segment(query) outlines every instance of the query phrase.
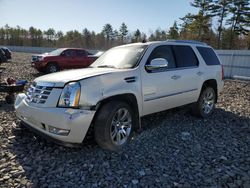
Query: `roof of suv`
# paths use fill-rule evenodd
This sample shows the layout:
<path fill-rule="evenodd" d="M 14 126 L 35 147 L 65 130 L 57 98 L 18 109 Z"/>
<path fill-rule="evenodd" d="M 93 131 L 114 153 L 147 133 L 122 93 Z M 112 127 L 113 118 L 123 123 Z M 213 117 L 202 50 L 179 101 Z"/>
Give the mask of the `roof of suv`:
<path fill-rule="evenodd" d="M 161 41 L 147 42 L 144 44 L 149 44 L 147 45 L 154 43 L 164 43 L 168 44 L 169 43 L 174 44 L 172 43 L 179 44 L 187 44 L 191 45 L 204 46 L 208 46 L 207 44 L 202 42 L 191 40 L 174 40 L 170 39 L 172 40 Z"/>
<path fill-rule="evenodd" d="M 171 44 L 185 44 L 198 46 L 202 46 L 209 47 L 206 43 L 201 42 L 192 40 L 167 40 L 165 41 L 156 41 L 144 42 L 144 43 L 142 42 L 123 45 L 124 46 L 129 46 L 144 45 L 148 45 L 160 43 Z"/>

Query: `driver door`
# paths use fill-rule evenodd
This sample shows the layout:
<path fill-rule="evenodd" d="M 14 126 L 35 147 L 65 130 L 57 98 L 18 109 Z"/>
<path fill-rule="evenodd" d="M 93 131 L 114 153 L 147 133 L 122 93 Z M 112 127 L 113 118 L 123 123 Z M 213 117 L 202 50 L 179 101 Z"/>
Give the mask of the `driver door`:
<path fill-rule="evenodd" d="M 70 69 L 78 67 L 76 65 L 76 55 L 74 50 L 70 49 L 67 50 L 66 50 L 60 55 L 62 55 L 61 66 L 64 69 Z"/>
<path fill-rule="evenodd" d="M 146 66 L 142 71 L 142 83 L 143 105 L 143 115 L 145 115 L 161 111 L 175 107 L 179 105 L 181 101 L 180 100 L 177 94 L 182 90 L 178 86 L 182 80 L 178 69 L 176 69 L 176 64 L 174 56 L 173 51 L 170 45 L 162 45 L 155 48 L 150 55 L 146 63 L 146 65 L 149 65 L 153 59 L 162 58 L 166 60 L 168 65 L 167 67 L 154 70 L 147 70 Z"/>

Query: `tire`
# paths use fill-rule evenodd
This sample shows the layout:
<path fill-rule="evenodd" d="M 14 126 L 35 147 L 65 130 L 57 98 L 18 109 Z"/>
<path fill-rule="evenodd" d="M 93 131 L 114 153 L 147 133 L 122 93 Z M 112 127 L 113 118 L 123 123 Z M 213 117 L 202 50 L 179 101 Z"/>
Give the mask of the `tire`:
<path fill-rule="evenodd" d="M 52 73 L 60 71 L 59 70 L 59 69 L 58 65 L 54 63 L 51 63 L 47 65 L 46 69 L 46 73 Z"/>
<path fill-rule="evenodd" d="M 94 129 L 95 139 L 99 146 L 104 149 L 113 151 L 117 151 L 123 148 L 131 139 L 133 130 L 135 126 L 136 121 L 136 117 L 135 114 L 131 108 L 127 103 L 118 101 L 113 101 L 103 105 L 97 115 L 94 124 Z"/>
<path fill-rule="evenodd" d="M 194 115 L 204 118 L 205 118 L 211 115 L 214 110 L 215 106 L 216 95 L 215 90 L 211 87 L 207 87 L 202 90 L 198 100 L 194 105 L 192 110 Z"/>
<path fill-rule="evenodd" d="M 9 104 L 13 104 L 15 100 L 15 98 L 14 94 L 9 94 L 11 95 L 7 95 L 5 98 L 6 103 Z"/>

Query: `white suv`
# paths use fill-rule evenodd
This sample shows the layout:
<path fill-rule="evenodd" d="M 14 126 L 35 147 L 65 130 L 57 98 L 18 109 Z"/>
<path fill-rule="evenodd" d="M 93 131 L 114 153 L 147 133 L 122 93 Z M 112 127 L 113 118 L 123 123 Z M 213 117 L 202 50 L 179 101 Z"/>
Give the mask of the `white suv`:
<path fill-rule="evenodd" d="M 103 148 L 111 150 L 117 150 L 124 146 L 130 139 L 133 131 L 141 127 L 140 118 L 143 116 L 168 109 L 192 103 L 194 113 L 202 117 L 207 117 L 213 111 L 219 93 L 223 86 L 223 69 L 217 56 L 212 48 L 203 43 L 191 41 L 173 41 L 140 43 L 118 46 L 107 51 L 88 68 L 55 73 L 36 78 L 26 94 L 19 94 L 16 99 L 15 105 L 17 117 L 28 127 L 46 137 L 63 144 L 69 145 L 82 143 L 87 132 L 93 125 L 95 138 L 98 144 Z"/>

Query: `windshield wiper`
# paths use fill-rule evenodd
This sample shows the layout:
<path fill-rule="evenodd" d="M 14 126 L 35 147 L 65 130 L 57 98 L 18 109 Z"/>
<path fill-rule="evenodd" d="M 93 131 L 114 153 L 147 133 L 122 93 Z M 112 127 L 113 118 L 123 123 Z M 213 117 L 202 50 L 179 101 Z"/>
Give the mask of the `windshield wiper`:
<path fill-rule="evenodd" d="M 100 68 L 117 68 L 115 66 L 111 65 L 101 65 L 96 67 Z"/>

